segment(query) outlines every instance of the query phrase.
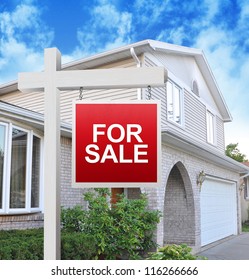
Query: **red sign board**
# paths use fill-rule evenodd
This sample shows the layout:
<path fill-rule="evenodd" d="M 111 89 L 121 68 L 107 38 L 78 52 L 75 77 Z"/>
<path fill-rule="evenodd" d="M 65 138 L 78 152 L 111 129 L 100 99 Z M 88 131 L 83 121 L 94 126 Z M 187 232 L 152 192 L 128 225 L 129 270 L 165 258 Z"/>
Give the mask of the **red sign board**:
<path fill-rule="evenodd" d="M 79 101 L 74 104 L 73 131 L 73 185 L 77 187 L 83 186 L 92 187 L 123 186 L 121 187 L 134 186 L 158 185 L 160 180 L 160 157 L 161 145 L 160 122 L 160 103 L 153 101 L 141 101 L 112 103 L 86 102 Z"/>

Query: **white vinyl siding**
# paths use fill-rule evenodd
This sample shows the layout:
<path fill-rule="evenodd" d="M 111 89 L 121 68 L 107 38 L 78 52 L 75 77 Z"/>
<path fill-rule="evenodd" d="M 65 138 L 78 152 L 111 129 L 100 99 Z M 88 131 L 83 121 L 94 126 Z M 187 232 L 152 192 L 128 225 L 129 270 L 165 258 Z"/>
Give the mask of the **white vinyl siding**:
<path fill-rule="evenodd" d="M 209 111 L 208 110 L 206 115 L 207 121 L 207 142 L 214 145 L 215 143 L 215 116 Z"/>
<path fill-rule="evenodd" d="M 1 100 L 20 107 L 44 114 L 44 92 L 22 93 L 18 91 L 12 93 L 1 96 Z M 133 89 L 121 89 L 99 90 L 91 90 L 83 91 L 83 99 L 90 100 L 137 100 L 137 89 L 135 88 Z M 72 91 L 61 91 L 60 96 L 61 120 L 70 123 L 72 122 L 72 101 L 79 99 L 79 90 Z M 102 69 L 107 68 L 123 68 L 136 67 L 135 62 L 131 59 L 123 61 L 114 63 L 100 67 Z"/>
<path fill-rule="evenodd" d="M 201 142 L 206 142 L 206 108 L 199 99 L 198 97 L 197 97 L 193 94 L 185 90 L 184 97 L 184 114 L 185 128 L 186 132 L 196 140 L 203 141 Z"/>
<path fill-rule="evenodd" d="M 166 88 L 165 86 L 163 87 L 153 87 L 151 90 L 151 99 L 154 100 L 160 100 L 161 102 L 161 124 L 163 130 L 166 126 L 167 128 L 167 113 L 166 94 Z M 156 63 L 149 58 L 148 55 L 145 55 L 144 60 L 144 66 L 147 67 L 153 67 L 157 66 Z M 148 91 L 147 89 L 143 89 L 143 99 L 148 99 Z"/>
<path fill-rule="evenodd" d="M 216 128 L 215 132 L 216 136 L 217 148 L 223 153 L 224 153 L 225 147 L 225 139 L 224 134 L 225 136 L 224 127 L 224 123 L 217 115 L 216 117 Z"/>

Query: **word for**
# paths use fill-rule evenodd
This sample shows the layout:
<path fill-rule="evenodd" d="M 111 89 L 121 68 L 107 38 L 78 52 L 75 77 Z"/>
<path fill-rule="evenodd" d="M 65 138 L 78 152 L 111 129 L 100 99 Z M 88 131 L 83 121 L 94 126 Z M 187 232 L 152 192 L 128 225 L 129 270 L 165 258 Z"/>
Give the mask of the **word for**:
<path fill-rule="evenodd" d="M 137 144 L 139 143 L 143 143 L 141 136 L 142 129 L 141 125 L 137 124 L 127 124 L 125 127 L 120 124 L 113 124 L 107 127 L 106 124 L 93 124 L 93 143 L 87 145 L 85 149 L 87 156 L 85 156 L 85 160 L 89 163 L 93 164 L 99 162 L 104 164 L 107 160 L 111 160 L 115 163 L 148 163 L 147 154 L 148 144 Z M 107 138 L 108 142 L 112 144 L 106 144 L 106 145 L 102 153 L 98 144 Z M 125 146 L 127 145 L 133 145 L 132 153 L 130 152 L 126 153 Z M 122 142 L 125 141 L 125 145 L 123 144 L 117 144 Z"/>

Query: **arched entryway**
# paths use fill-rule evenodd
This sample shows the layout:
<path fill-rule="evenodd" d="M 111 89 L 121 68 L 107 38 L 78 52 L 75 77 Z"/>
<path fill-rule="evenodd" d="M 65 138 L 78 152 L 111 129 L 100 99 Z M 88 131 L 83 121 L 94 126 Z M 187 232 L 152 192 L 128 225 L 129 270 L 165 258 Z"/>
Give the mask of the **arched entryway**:
<path fill-rule="evenodd" d="M 178 244 L 184 243 L 190 245 L 195 245 L 195 213 L 194 200 L 193 195 L 192 186 L 187 170 L 181 162 L 177 162 L 173 167 L 170 172 L 167 182 L 166 187 L 164 205 L 164 244 L 169 244 L 173 243 Z"/>

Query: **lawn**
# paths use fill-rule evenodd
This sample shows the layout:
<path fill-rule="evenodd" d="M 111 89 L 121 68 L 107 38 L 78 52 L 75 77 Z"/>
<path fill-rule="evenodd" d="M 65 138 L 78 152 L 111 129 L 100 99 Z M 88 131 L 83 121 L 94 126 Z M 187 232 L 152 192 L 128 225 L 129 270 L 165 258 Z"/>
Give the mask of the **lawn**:
<path fill-rule="evenodd" d="M 249 232 L 249 223 L 243 223 L 242 226 L 242 232 Z"/>

